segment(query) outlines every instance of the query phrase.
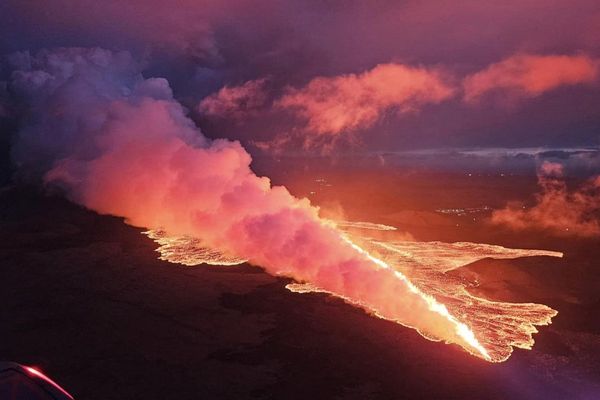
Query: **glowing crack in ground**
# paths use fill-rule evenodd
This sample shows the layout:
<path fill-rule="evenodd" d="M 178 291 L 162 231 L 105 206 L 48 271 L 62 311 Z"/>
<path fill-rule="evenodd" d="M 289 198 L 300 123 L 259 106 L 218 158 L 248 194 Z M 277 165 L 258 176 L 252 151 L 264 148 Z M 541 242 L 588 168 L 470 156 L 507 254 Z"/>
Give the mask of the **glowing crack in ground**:
<path fill-rule="evenodd" d="M 537 332 L 536 326 L 548 325 L 558 312 L 545 305 L 530 303 L 514 303 L 491 301 L 470 294 L 466 288 L 476 282 L 467 282 L 446 273 L 450 271 L 484 258 L 505 259 L 534 256 L 562 257 L 562 253 L 544 250 L 512 249 L 494 245 L 465 242 L 448 243 L 442 242 L 423 242 L 404 240 L 382 240 L 369 237 L 369 231 L 395 231 L 396 227 L 366 222 L 354 222 L 342 221 L 336 223 L 345 240 L 379 267 L 395 269 L 397 279 L 403 280 L 410 290 L 424 298 L 431 310 L 442 315 L 455 325 L 456 332 L 466 343 L 463 347 L 472 354 L 491 362 L 500 362 L 508 359 L 514 348 L 531 349 L 534 343 L 532 335 Z M 236 265 L 247 261 L 204 246 L 199 240 L 187 237 L 173 237 L 160 230 L 143 232 L 159 244 L 160 260 L 191 266 L 203 264 L 218 265 Z M 360 305 L 350 299 L 335 293 L 330 293 L 308 283 L 291 283 L 285 287 L 291 291 L 298 293 L 325 292 L 341 298 L 354 305 Z M 418 332 L 429 340 L 437 340 L 422 332 Z"/>

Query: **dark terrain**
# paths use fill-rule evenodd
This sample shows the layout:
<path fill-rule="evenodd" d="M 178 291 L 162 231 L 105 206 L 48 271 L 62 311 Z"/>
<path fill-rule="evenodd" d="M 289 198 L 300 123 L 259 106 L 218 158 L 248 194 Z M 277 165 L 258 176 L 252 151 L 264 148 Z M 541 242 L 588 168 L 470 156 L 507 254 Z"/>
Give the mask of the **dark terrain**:
<path fill-rule="evenodd" d="M 271 277 L 250 264 L 232 267 L 186 267 L 157 260 L 156 244 L 119 218 L 97 215 L 58 197 L 12 187 L 3 189 L 0 195 L 0 359 L 38 366 L 79 399 L 400 399 L 600 399 L 600 287 L 597 261 L 600 249 L 596 241 L 525 236 L 521 241 L 516 234 L 498 231 L 478 240 L 508 245 L 546 248 L 565 252 L 565 259 L 536 258 L 505 261 L 483 260 L 454 272 L 460 274 L 477 274 L 481 283 L 474 292 L 500 300 L 542 302 L 560 311 L 551 327 L 541 327 L 533 351 L 516 350 L 508 362 L 493 365 L 471 356 L 456 346 L 427 341 L 413 330 L 371 316 L 338 300 L 321 294 L 298 295 L 283 288 L 288 281 Z M 473 240 L 487 229 L 474 224 L 458 231 L 451 216 L 439 221 L 433 213 L 414 209 L 405 228 L 422 240 Z M 378 222 L 397 223 L 374 193 L 369 205 L 380 213 L 372 216 Z M 354 205 L 344 204 L 351 214 Z M 302 194 L 299 182 L 294 192 Z"/>

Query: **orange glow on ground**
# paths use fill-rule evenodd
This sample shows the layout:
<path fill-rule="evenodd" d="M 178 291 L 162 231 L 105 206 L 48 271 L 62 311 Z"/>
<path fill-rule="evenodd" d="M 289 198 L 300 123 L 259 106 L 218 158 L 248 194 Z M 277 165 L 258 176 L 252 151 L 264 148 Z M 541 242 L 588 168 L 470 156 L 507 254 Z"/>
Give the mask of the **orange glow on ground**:
<path fill-rule="evenodd" d="M 454 337 L 439 337 L 398 321 L 393 321 L 417 330 L 424 337 L 431 340 L 458 344 L 471 354 L 490 362 L 502 362 L 509 358 L 514 348 L 531 349 L 534 343 L 532 335 L 537 332 L 536 325 L 548 325 L 558 312 L 542 304 L 497 302 L 474 296 L 466 290 L 466 283 L 453 278 L 445 273 L 484 258 L 506 259 L 533 256 L 562 257 L 562 253 L 543 250 L 511 249 L 500 246 L 465 242 L 450 243 L 438 242 L 418 242 L 410 240 L 383 240 L 370 237 L 370 231 L 394 231 L 395 227 L 365 222 L 343 222 L 330 222 L 337 226 L 343 239 L 359 253 L 372 261 L 374 268 L 383 268 L 393 270 L 395 275 L 410 291 L 425 301 L 429 310 L 443 317 L 454 327 Z M 161 231 L 151 231 L 144 232 L 159 245 L 160 259 L 189 266 L 204 264 L 217 265 L 235 265 L 243 263 L 244 259 L 226 254 L 203 246 L 197 239 L 182 237 L 172 237 Z M 308 282 L 287 284 L 286 288 L 296 293 L 324 292 L 341 298 L 352 305 L 364 308 L 375 316 L 386 319 L 378 311 L 340 293 L 332 293 L 312 285 Z"/>

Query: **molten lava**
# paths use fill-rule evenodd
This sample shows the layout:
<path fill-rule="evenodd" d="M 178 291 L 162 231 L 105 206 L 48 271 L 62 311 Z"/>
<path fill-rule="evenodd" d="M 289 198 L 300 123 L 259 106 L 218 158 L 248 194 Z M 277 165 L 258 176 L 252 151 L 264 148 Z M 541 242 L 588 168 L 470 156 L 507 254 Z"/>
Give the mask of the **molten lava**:
<path fill-rule="evenodd" d="M 227 254 L 221 251 L 216 250 L 203 246 L 198 239 L 181 236 L 168 236 L 163 230 L 151 230 L 143 232 L 161 246 L 157 250 L 160 254 L 159 259 L 173 263 L 182 264 L 188 266 L 195 266 L 200 264 L 217 265 L 237 265 L 246 262 L 247 260 Z"/>
<path fill-rule="evenodd" d="M 562 253 L 542 250 L 511 249 L 500 246 L 465 242 L 449 243 L 375 239 L 368 236 L 368 231 L 392 231 L 397 228 L 365 222 L 343 222 L 335 222 L 342 238 L 355 250 L 373 263 L 373 267 L 394 270 L 394 276 L 412 292 L 426 302 L 428 309 L 446 319 L 454 328 L 455 338 L 441 338 L 399 321 L 393 321 L 417 330 L 422 336 L 430 340 L 459 343 L 469 353 L 490 362 L 502 362 L 509 358 L 514 347 L 531 349 L 534 343 L 532 335 L 537 332 L 536 325 L 547 325 L 558 312 L 542 304 L 497 302 L 474 296 L 466 289 L 473 282 L 465 282 L 451 276 L 447 272 L 486 257 L 498 259 L 537 256 L 562 257 Z M 161 246 L 157 249 L 161 259 L 171 262 L 191 266 L 202 264 L 221 265 L 238 265 L 247 260 L 204 246 L 196 238 L 168 236 L 164 231 L 152 230 L 144 232 Z M 366 309 L 380 318 L 388 319 L 377 311 L 341 293 L 333 293 L 316 287 L 309 282 L 301 283 L 291 283 L 286 286 L 290 291 L 299 293 L 325 292 L 343 299 L 349 303 Z"/>

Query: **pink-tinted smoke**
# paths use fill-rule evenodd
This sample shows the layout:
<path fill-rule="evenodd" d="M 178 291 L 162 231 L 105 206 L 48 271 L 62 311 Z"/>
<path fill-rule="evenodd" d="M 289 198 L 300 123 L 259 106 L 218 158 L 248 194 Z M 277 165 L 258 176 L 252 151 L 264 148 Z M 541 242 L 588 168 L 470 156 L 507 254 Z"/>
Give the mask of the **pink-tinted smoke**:
<path fill-rule="evenodd" d="M 547 55 L 517 54 L 501 61 L 490 65 L 483 70 L 466 77 L 463 84 L 464 88 L 464 100 L 468 103 L 473 103 L 478 101 L 484 96 L 494 92 L 502 92 L 507 93 L 514 97 L 535 97 L 561 86 L 591 83 L 599 77 L 599 61 L 583 54 L 577 55 Z"/>
<path fill-rule="evenodd" d="M 504 209 L 494 211 L 491 218 L 492 223 L 506 226 L 514 230 L 534 229 L 545 230 L 558 235 L 569 235 L 587 237 L 600 236 L 600 176 L 591 179 L 574 190 L 569 190 L 564 178 L 562 166 L 558 163 L 544 162 L 540 168 L 538 175 L 538 181 L 541 191 L 535 197 L 535 204 L 531 207 L 527 208 L 520 203 L 511 203 Z"/>
<path fill-rule="evenodd" d="M 372 69 L 359 74 L 349 74 L 332 77 L 317 77 L 301 88 L 289 88 L 286 94 L 275 103 L 278 107 L 292 111 L 306 121 L 306 132 L 317 135 L 337 135 L 362 128 L 371 127 L 387 110 L 395 110 L 401 113 L 415 111 L 425 104 L 438 103 L 451 97 L 454 91 L 439 70 L 408 66 L 401 64 L 390 63 L 378 65 Z"/>
<path fill-rule="evenodd" d="M 23 171 L 37 171 L 46 164 L 42 172 L 45 184 L 60 185 L 71 199 L 101 213 L 123 216 L 132 225 L 148 228 L 162 228 L 170 234 L 185 234 L 199 238 L 204 244 L 247 259 L 272 274 L 290 277 L 341 295 L 384 317 L 415 327 L 430 336 L 465 345 L 456 324 L 434 309 L 391 269 L 381 267 L 343 238 L 339 231 L 318 216 L 318 209 L 310 205 L 308 200 L 295 198 L 284 187 L 271 185 L 269 179 L 255 175 L 250 167 L 251 157 L 238 142 L 206 139 L 185 114 L 185 110 L 174 100 L 167 81 L 159 78 L 145 79 L 135 71 L 128 54 L 116 54 L 98 49 L 60 49 L 33 57 L 23 53 L 10 85 L 23 107 L 28 107 L 13 157 Z"/>
<path fill-rule="evenodd" d="M 264 105 L 267 99 L 267 94 L 264 88 L 267 79 L 261 79 L 248 81 L 239 86 L 226 86 L 222 88 L 217 92 L 203 99 L 198 106 L 198 111 L 203 114 L 208 116 L 234 118 L 238 119 L 243 118 L 255 113 L 257 109 Z"/>

